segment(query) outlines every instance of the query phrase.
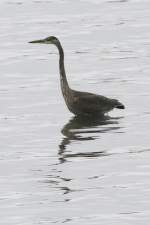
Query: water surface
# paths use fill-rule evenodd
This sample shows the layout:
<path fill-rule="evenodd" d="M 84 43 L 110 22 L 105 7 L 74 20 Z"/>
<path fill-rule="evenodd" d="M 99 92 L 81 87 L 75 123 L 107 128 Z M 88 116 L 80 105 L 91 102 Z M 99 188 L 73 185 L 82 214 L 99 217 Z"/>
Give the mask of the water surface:
<path fill-rule="evenodd" d="M 103 1 L 93 0 L 69 1 L 65 0 L 49 1 L 2 0 L 0 4 L 0 68 L 0 102 L 1 106 L 0 115 L 0 220 L 3 225 L 63 224 L 76 225 L 84 224 L 88 225 L 121 225 L 148 225 L 150 220 L 150 142 L 149 138 L 150 122 L 150 38 L 150 2 L 146 0 L 121 0 Z M 126 105 L 125 111 L 114 110 L 106 117 L 100 120 L 87 120 L 74 117 L 66 108 L 60 91 L 58 67 L 58 55 L 57 50 L 54 46 L 32 45 L 27 43 L 32 40 L 46 37 L 52 35 L 59 37 L 65 50 L 65 65 L 69 83 L 74 89 L 94 92 L 118 99 Z"/>

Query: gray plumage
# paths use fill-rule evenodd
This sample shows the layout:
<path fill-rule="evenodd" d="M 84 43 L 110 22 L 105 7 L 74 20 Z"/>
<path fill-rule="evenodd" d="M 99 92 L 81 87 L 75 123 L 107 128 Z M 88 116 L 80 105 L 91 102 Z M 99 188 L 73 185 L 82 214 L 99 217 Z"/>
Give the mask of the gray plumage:
<path fill-rule="evenodd" d="M 103 96 L 90 93 L 86 92 L 82 92 L 73 90 L 69 87 L 66 76 L 64 65 L 64 52 L 60 42 L 56 37 L 52 36 L 49 37 L 41 40 L 37 40 L 29 42 L 30 43 L 54 44 L 58 49 L 59 53 L 59 64 L 60 80 L 62 93 L 65 101 L 68 108 L 73 114 L 77 115 L 94 116 L 103 115 L 108 112 L 115 108 L 121 109 L 125 109 L 124 105 L 117 100 L 115 99 L 111 99 Z"/>

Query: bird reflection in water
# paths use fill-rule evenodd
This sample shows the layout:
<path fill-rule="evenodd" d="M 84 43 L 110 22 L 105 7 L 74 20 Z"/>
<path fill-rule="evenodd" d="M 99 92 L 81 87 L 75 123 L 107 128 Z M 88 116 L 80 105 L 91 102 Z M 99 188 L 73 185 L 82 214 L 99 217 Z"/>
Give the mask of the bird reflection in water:
<path fill-rule="evenodd" d="M 119 122 L 120 118 L 122 117 L 113 118 L 108 116 L 104 116 L 100 118 L 95 118 L 93 119 L 89 117 L 79 117 L 75 116 L 66 124 L 64 126 L 61 131 L 64 137 L 63 138 L 59 146 L 59 154 L 58 152 L 59 158 L 59 162 L 55 164 L 55 169 L 52 170 L 47 178 L 46 182 L 49 183 L 50 187 L 54 187 L 55 189 L 59 189 L 62 194 L 62 198 L 56 200 L 56 202 L 65 202 L 65 203 L 70 201 L 74 195 L 72 194 L 75 192 L 80 192 L 84 191 L 84 188 L 72 185 L 72 181 L 79 178 L 80 177 L 76 178 L 74 176 L 69 173 L 69 175 L 62 169 L 65 167 L 60 167 L 60 164 L 62 164 L 66 162 L 70 159 L 79 157 L 84 158 L 95 158 L 109 155 L 107 152 L 103 151 L 94 151 L 90 152 L 84 151 L 76 153 L 70 152 L 66 149 L 72 144 L 73 141 L 78 142 L 82 142 L 95 140 L 96 138 L 100 138 L 101 134 L 108 133 L 114 131 L 119 132 L 120 127 Z M 92 178 L 88 176 L 88 179 L 95 179 L 100 176 L 94 175 Z M 62 222 L 66 223 L 72 220 L 68 217 L 67 219 Z"/>
<path fill-rule="evenodd" d="M 83 117 L 75 116 L 66 124 L 64 126 L 61 132 L 64 136 L 59 146 L 59 159 L 61 163 L 66 162 L 67 158 L 76 157 L 95 157 L 109 155 L 104 151 L 99 151 L 76 153 L 68 153 L 67 150 L 67 146 L 69 146 L 72 142 L 73 141 L 88 141 L 93 140 L 99 138 L 100 134 L 113 131 L 113 130 L 117 130 L 121 128 L 119 125 L 119 121 L 117 120 L 121 119 L 121 117 L 117 117 L 113 118 L 108 116 L 103 116 L 99 118 Z"/>

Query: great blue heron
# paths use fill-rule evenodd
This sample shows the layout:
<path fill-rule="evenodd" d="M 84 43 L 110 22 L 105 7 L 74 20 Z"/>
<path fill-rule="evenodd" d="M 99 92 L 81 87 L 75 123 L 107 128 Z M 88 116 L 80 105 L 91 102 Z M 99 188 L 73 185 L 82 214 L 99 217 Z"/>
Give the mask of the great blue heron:
<path fill-rule="evenodd" d="M 53 44 L 58 48 L 59 54 L 59 64 L 60 80 L 62 93 L 65 101 L 68 108 L 73 114 L 81 116 L 92 116 L 92 117 L 96 116 L 103 115 L 111 110 L 115 108 L 121 109 L 125 109 L 124 105 L 117 100 L 116 99 L 112 99 L 105 97 L 104 96 L 86 92 L 82 92 L 71 89 L 68 84 L 65 71 L 64 62 L 64 52 L 60 42 L 57 37 L 51 36 L 44 39 L 32 41 L 28 43 L 52 44 Z"/>

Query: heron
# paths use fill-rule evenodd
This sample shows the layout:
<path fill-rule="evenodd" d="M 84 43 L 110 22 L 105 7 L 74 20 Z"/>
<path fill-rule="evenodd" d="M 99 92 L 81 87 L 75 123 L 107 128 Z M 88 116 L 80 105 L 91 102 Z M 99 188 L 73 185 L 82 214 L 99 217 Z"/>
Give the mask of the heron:
<path fill-rule="evenodd" d="M 59 64 L 60 82 L 62 93 L 63 96 L 66 104 L 70 112 L 77 116 L 90 116 L 95 117 L 104 115 L 115 108 L 120 109 L 124 109 L 125 107 L 123 104 L 116 99 L 113 99 L 100 95 L 87 92 L 83 92 L 74 90 L 70 88 L 67 80 L 64 63 L 64 51 L 62 46 L 61 43 L 57 37 L 53 36 L 49 36 L 49 37 L 43 39 L 31 41 L 29 43 L 37 44 L 35 43 L 44 44 L 52 44 L 56 46 L 58 50 L 59 54 Z"/>

